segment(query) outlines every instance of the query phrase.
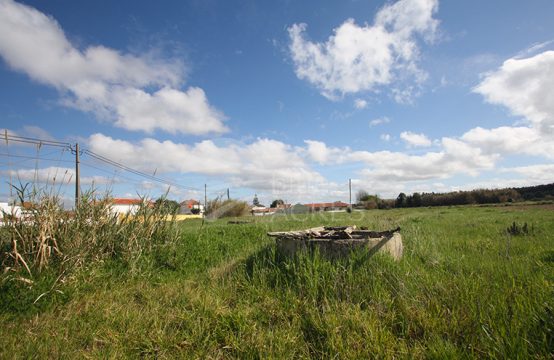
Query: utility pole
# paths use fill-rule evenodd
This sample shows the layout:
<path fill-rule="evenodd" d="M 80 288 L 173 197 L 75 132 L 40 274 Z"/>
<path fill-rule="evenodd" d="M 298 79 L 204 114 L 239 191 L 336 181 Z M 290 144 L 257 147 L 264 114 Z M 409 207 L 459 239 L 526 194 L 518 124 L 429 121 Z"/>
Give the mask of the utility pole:
<path fill-rule="evenodd" d="M 230 200 L 230 192 L 228 187 L 227 190 L 227 199 Z"/>
<path fill-rule="evenodd" d="M 9 204 L 15 205 L 15 202 L 13 198 L 13 175 L 11 167 L 11 161 L 9 152 L 8 139 L 8 130 L 6 129 L 4 130 L 4 134 L 6 145 L 6 150 L 8 157 L 8 167 L 10 176 L 9 189 L 10 193 L 9 198 Z"/>
<path fill-rule="evenodd" d="M 352 212 L 352 183 L 350 178 L 349 180 L 349 203 L 350 209 Z"/>
<path fill-rule="evenodd" d="M 204 205 L 204 213 L 206 213 L 207 209 L 207 184 L 205 184 Z"/>
<path fill-rule="evenodd" d="M 75 210 L 77 210 L 79 205 L 80 199 L 80 175 L 79 162 L 80 164 L 79 155 L 79 145 L 77 142 L 75 145 L 75 171 L 76 175 L 75 184 Z"/>

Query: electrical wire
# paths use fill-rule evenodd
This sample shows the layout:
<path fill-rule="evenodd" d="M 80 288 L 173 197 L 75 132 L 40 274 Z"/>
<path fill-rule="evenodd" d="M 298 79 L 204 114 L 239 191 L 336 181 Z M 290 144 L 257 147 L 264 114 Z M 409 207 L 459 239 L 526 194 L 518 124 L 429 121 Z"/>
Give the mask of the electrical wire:
<path fill-rule="evenodd" d="M 6 153 L 0 153 L 0 157 L 17 158 L 27 159 L 23 161 L 32 160 L 36 160 L 37 158 L 38 157 L 32 156 L 17 155 Z M 38 158 L 40 160 L 57 162 L 74 163 L 74 161 L 70 160 L 66 160 L 47 158 Z M 15 164 L 12 161 L 11 164 Z"/>
<path fill-rule="evenodd" d="M 72 144 L 65 142 L 27 137 L 10 134 L 8 134 L 7 130 L 4 130 L 3 138 L 5 139 L 6 145 L 7 147 L 10 141 L 15 142 L 37 145 L 37 156 L 16 155 L 8 153 L 0 153 L 0 156 L 8 157 L 8 166 L 12 165 L 10 158 L 17 158 L 29 160 L 34 160 L 38 162 L 38 160 L 72 163 L 74 161 L 61 159 L 54 159 L 39 157 L 38 153 L 43 145 L 63 148 L 64 150 L 68 149 L 75 153 L 76 150 Z M 112 166 L 116 168 L 144 178 L 156 182 L 182 189 L 197 191 L 201 191 L 200 189 L 190 186 L 186 186 L 171 180 L 166 179 L 134 169 L 126 165 L 103 156 L 87 149 L 79 152 L 85 154 L 96 160 Z M 82 163 L 97 170 L 103 171 L 98 167 L 88 164 Z M 129 178 L 119 175 L 118 176 L 129 181 L 134 181 Z"/>
<path fill-rule="evenodd" d="M 186 189 L 191 190 L 195 190 L 199 191 L 199 189 L 193 187 L 187 186 L 165 179 L 151 175 L 141 171 L 137 170 L 115 161 L 96 153 L 89 150 L 85 150 L 84 153 L 100 161 L 104 162 L 122 170 L 132 173 L 136 175 L 141 176 L 153 181 L 168 185 L 174 186 L 178 188 Z"/>
<path fill-rule="evenodd" d="M 62 142 L 51 140 L 47 140 L 28 137 L 19 136 L 6 133 L 8 132 L 5 129 L 4 138 L 7 144 L 9 140 L 16 142 L 29 143 L 37 145 L 55 146 L 62 147 L 68 147 L 72 145 L 66 142 Z"/>
<path fill-rule="evenodd" d="M 130 178 L 120 174 L 117 174 L 117 171 L 111 171 L 98 167 L 86 162 L 80 161 L 81 164 L 94 169 L 108 174 L 113 176 L 113 180 L 114 184 L 116 178 L 121 178 L 126 180 L 129 182 L 138 186 L 139 186 L 143 185 L 135 179 Z"/>

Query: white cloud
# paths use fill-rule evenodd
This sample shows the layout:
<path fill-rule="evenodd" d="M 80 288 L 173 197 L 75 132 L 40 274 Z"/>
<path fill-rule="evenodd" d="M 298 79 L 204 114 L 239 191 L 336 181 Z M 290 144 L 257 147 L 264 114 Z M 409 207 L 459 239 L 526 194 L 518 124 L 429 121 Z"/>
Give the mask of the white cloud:
<path fill-rule="evenodd" d="M 550 183 L 554 180 L 554 164 L 538 164 L 536 165 L 521 166 L 517 167 L 505 168 L 500 169 L 500 172 L 507 173 L 516 173 L 525 177 L 525 183 L 522 185 L 534 185 Z"/>
<path fill-rule="evenodd" d="M 355 99 L 354 103 L 354 107 L 357 109 L 363 109 L 367 108 L 368 104 L 369 103 L 365 100 L 361 99 Z"/>
<path fill-rule="evenodd" d="M 55 142 L 55 138 L 47 131 L 37 126 L 36 126 L 27 125 L 22 127 L 22 133 L 26 135 L 27 136 L 37 138 L 44 140 L 54 140 Z"/>
<path fill-rule="evenodd" d="M 383 124 L 390 123 L 390 119 L 387 117 L 382 117 L 380 118 L 374 119 L 369 122 L 369 126 L 371 127 Z"/>
<path fill-rule="evenodd" d="M 514 115 L 523 117 L 529 126 L 504 126 L 492 129 L 486 129 L 479 127 L 470 130 L 463 135 L 462 139 L 475 146 L 479 146 L 485 152 L 505 155 L 512 154 L 522 154 L 554 159 L 554 95 L 551 90 L 554 86 L 554 51 L 545 51 L 534 56 L 526 58 L 515 57 L 507 60 L 495 71 L 485 74 L 481 83 L 474 88 L 474 92 L 482 94 L 487 102 L 505 106 Z M 543 48 L 547 43 L 532 47 L 532 51 Z"/>
<path fill-rule="evenodd" d="M 381 134 L 380 137 L 380 139 L 387 142 L 391 140 L 391 138 L 390 134 Z"/>
<path fill-rule="evenodd" d="M 514 57 L 514 58 L 518 59 L 520 58 L 524 58 L 535 55 L 536 54 L 545 48 L 553 43 L 554 43 L 554 40 L 550 40 L 544 42 L 531 44 L 531 46 L 524 50 Z"/>
<path fill-rule="evenodd" d="M 425 135 L 423 134 L 419 134 L 407 131 L 408 132 L 403 132 L 400 134 L 400 138 L 405 141 L 408 146 L 411 147 L 427 147 L 431 145 L 432 143 L 430 139 Z"/>
<path fill-rule="evenodd" d="M 318 173 L 310 169 L 296 148 L 275 140 L 261 138 L 249 144 L 230 144 L 220 147 L 210 140 L 201 141 L 193 145 L 184 144 L 147 138 L 135 143 L 111 138 L 102 134 L 94 134 L 88 139 L 89 146 L 92 151 L 113 159 L 114 155 L 111 149 L 118 148 L 116 160 L 124 163 L 131 167 L 144 171 L 153 172 L 156 168 L 159 173 L 165 173 L 174 172 L 224 176 L 228 177 L 233 185 L 261 189 L 277 189 L 288 188 L 301 184 L 316 183 L 324 181 L 323 177 Z"/>
<path fill-rule="evenodd" d="M 522 116 L 529 121 L 532 126 L 546 135 L 554 137 L 554 94 L 552 90 L 554 86 L 554 51 L 546 51 L 529 58 L 512 58 L 505 61 L 499 69 L 486 75 L 481 83 L 475 87 L 474 91 L 484 96 L 487 102 L 506 106 L 515 116 Z"/>
<path fill-rule="evenodd" d="M 226 179 L 230 186 L 253 189 L 261 196 L 286 198 L 292 201 L 318 201 L 324 199 L 345 199 L 346 185 L 327 180 L 319 172 L 312 170 L 312 165 L 317 164 L 322 167 L 337 165 L 356 164 L 359 185 L 385 196 L 391 196 L 401 191 L 432 191 L 437 189 L 433 185 L 442 179 L 451 179 L 458 175 L 477 176 L 495 169 L 501 155 L 481 148 L 471 142 L 476 140 L 468 135 L 467 139 L 443 138 L 435 142 L 438 150 L 415 155 L 391 151 L 359 151 L 346 147 L 329 147 L 323 141 L 305 140 L 305 146 L 295 147 L 272 139 L 258 139 L 249 143 L 227 143 L 223 145 L 207 140 L 190 145 L 147 138 L 137 142 L 118 140 L 98 133 L 89 138 L 89 146 L 93 151 L 112 158 L 111 148 L 118 148 L 116 160 L 143 171 L 152 172 L 157 169 L 158 173 L 193 173 Z M 551 165 L 505 169 L 500 172 L 516 174 L 518 178 L 504 179 L 496 185 L 509 184 L 513 186 L 548 182 Z M 485 180 L 476 179 L 475 185 L 493 187 L 493 183 L 485 184 Z M 456 190 L 452 185 L 441 190 Z M 530 175 L 522 179 L 526 171 Z"/>
<path fill-rule="evenodd" d="M 365 177 L 374 181 L 393 182 L 400 182 L 449 178 L 457 174 L 464 174 L 476 177 L 480 171 L 493 169 L 499 156 L 495 154 L 487 154 L 463 141 L 445 137 L 439 142 L 440 151 L 428 152 L 422 155 L 409 155 L 401 152 L 381 151 L 374 152 L 364 151 L 355 151 L 347 147 L 340 148 L 328 147 L 323 142 L 307 141 L 308 147 L 306 153 L 307 157 L 323 165 L 354 163 L 363 163 L 368 167 L 360 173 Z"/>
<path fill-rule="evenodd" d="M 337 161 L 338 158 L 344 151 L 338 148 L 329 148 L 324 142 L 312 140 L 305 140 L 307 154 L 310 159 L 320 164 L 325 164 Z M 348 148 L 346 151 L 350 151 Z"/>
<path fill-rule="evenodd" d="M 3 174 L 7 176 L 11 176 L 13 180 L 20 181 L 24 183 L 28 182 L 52 185 L 75 184 L 75 168 L 57 167 L 50 167 L 35 169 L 20 169 L 3 171 Z M 80 183 L 83 185 L 107 185 L 118 181 L 117 179 L 100 176 L 80 176 Z"/>
<path fill-rule="evenodd" d="M 554 140 L 542 134 L 534 128 L 530 127 L 516 127 L 504 126 L 491 129 L 485 129 L 480 127 L 474 128 L 462 135 L 461 139 L 471 144 L 480 148 L 487 153 L 495 153 L 504 155 L 515 154 L 521 154 L 544 157 L 554 159 Z"/>
<path fill-rule="evenodd" d="M 307 28 L 307 24 L 295 24 L 288 28 L 291 41 L 289 48 L 294 62 L 297 77 L 306 80 L 316 86 L 325 97 L 332 98 L 345 94 L 363 91 L 376 91 L 378 87 L 400 82 L 408 78 L 413 78 L 417 84 L 426 79 L 426 74 L 418 68 L 419 50 L 415 35 L 423 36 L 425 40 L 432 41 L 439 22 L 432 17 L 438 8 L 438 0 L 401 0 L 393 4 L 384 6 L 376 15 L 373 25 L 358 26 L 351 18 L 334 30 L 334 34 L 324 43 L 315 43 L 306 39 L 305 33 Z M 394 98 L 405 103 L 415 91 L 413 87 L 402 89 L 395 89 Z"/>
<path fill-rule="evenodd" d="M 149 132 L 159 129 L 172 133 L 187 133 L 192 134 L 221 133 L 228 130 L 223 123 L 224 115 L 210 105 L 202 89 L 191 87 L 184 91 L 178 90 L 185 78 L 185 68 L 181 61 L 160 59 L 149 54 L 137 55 L 127 54 L 102 46 L 90 46 L 82 50 L 70 43 L 61 27 L 53 18 L 42 13 L 31 7 L 8 0 L 1 0 L 0 5 L 0 54 L 9 66 L 18 71 L 26 74 L 34 80 L 57 88 L 64 96 L 63 103 L 81 110 L 94 112 L 97 116 L 114 121 L 116 126 L 131 130 L 139 130 Z"/>

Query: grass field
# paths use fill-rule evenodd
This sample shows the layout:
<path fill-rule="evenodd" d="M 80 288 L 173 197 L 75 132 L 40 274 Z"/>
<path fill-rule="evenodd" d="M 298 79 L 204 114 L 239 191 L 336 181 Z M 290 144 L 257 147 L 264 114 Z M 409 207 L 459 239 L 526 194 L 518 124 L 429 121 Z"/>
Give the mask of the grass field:
<path fill-rule="evenodd" d="M 85 268 L 54 288 L 49 287 L 55 275 L 43 274 L 32 289 L 24 289 L 25 284 L 12 285 L 0 298 L 0 358 L 158 357 L 163 358 L 532 358 L 552 359 L 554 355 L 554 210 L 552 205 L 540 206 L 458 207 L 408 209 L 253 219 L 251 224 L 228 224 L 225 219 L 202 224 L 198 219 L 182 222 L 182 241 L 166 255 L 145 255 L 133 272 L 117 261 L 108 261 Z M 380 231 L 401 226 L 404 243 L 404 258 L 398 263 L 384 255 L 333 262 L 314 256 L 302 256 L 297 259 L 282 259 L 276 254 L 273 242 L 264 234 L 268 231 L 299 229 L 321 225 L 342 225 L 356 224 Z M 527 233 L 509 235 L 506 229 L 514 223 L 520 229 L 527 223 Z"/>

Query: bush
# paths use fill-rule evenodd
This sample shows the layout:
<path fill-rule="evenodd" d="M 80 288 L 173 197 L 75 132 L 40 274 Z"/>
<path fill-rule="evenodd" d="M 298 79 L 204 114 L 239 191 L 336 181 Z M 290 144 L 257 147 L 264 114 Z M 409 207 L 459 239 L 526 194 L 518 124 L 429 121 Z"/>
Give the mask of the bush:
<path fill-rule="evenodd" d="M 238 217 L 248 215 L 250 212 L 250 208 L 247 203 L 243 201 L 233 200 L 232 199 L 223 201 L 218 198 L 207 202 L 209 203 L 207 205 L 206 213 L 209 218 L 214 219 L 226 217 Z"/>

